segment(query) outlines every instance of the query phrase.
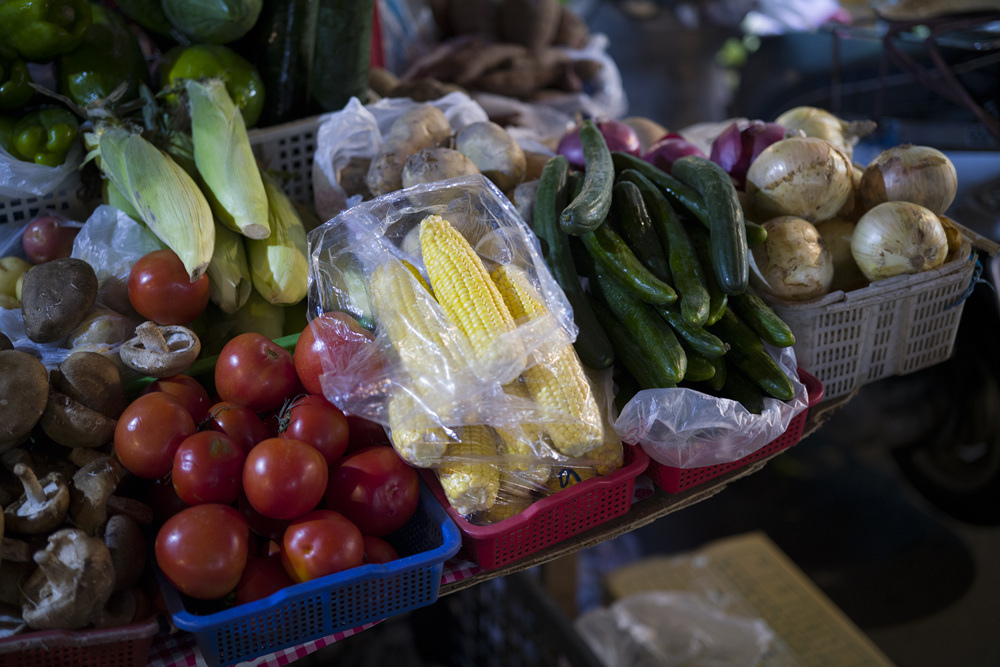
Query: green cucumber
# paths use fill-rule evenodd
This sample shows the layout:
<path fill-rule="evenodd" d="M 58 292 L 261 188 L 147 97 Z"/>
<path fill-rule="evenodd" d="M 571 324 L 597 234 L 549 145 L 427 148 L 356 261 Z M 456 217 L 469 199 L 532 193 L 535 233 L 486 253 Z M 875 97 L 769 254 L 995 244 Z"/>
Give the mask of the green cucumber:
<path fill-rule="evenodd" d="M 729 297 L 720 287 L 711 256 L 709 233 L 705 228 L 697 226 L 690 226 L 689 230 L 691 238 L 706 275 L 706 281 L 710 299 L 709 314 L 706 325 L 714 324 L 723 314 L 728 304 Z"/>
<path fill-rule="evenodd" d="M 593 231 L 585 233 L 579 236 L 587 250 L 601 268 L 614 277 L 625 287 L 646 303 L 657 305 L 674 303 L 679 298 L 673 287 L 657 278 L 633 253 L 626 242 L 605 223 Z"/>
<path fill-rule="evenodd" d="M 737 368 L 731 368 L 727 367 L 726 375 L 722 387 L 718 392 L 719 396 L 737 401 L 752 414 L 761 414 L 764 410 L 764 395 L 761 390 L 747 375 Z"/>
<path fill-rule="evenodd" d="M 733 296 L 731 303 L 735 312 L 765 341 L 776 347 L 789 347 L 795 344 L 795 336 L 791 329 L 760 296 L 750 289 L 742 294 Z"/>
<path fill-rule="evenodd" d="M 614 352 L 610 340 L 594 314 L 582 288 L 570 245 L 570 239 L 559 226 L 558 216 L 567 197 L 568 161 L 564 156 L 558 155 L 549 159 L 542 170 L 534 210 L 534 230 L 543 245 L 543 256 L 556 281 L 563 290 L 573 311 L 574 321 L 580 331 L 573 345 L 583 365 L 596 369 L 609 368 L 614 360 Z"/>
<path fill-rule="evenodd" d="M 619 233 L 640 261 L 659 279 L 668 284 L 672 282 L 667 257 L 658 233 L 647 208 L 639 187 L 632 181 L 623 179 L 614 184 L 612 200 L 612 219 L 615 223 Z"/>
<path fill-rule="evenodd" d="M 678 311 L 676 306 L 661 306 L 656 309 L 673 329 L 679 338 L 690 348 L 702 356 L 709 359 L 721 358 L 726 352 L 726 345 L 720 338 L 703 327 L 690 324 Z"/>
<path fill-rule="evenodd" d="M 709 331 L 717 336 L 731 347 L 738 347 L 746 352 L 764 351 L 763 344 L 758 334 L 734 312 L 731 307 L 727 307 L 722 316 L 716 323 L 708 327 Z"/>
<path fill-rule="evenodd" d="M 721 290 L 728 294 L 738 294 L 746 291 L 749 283 L 749 249 L 743 212 L 732 180 L 722 167 L 706 158 L 694 155 L 686 155 L 673 162 L 670 172 L 678 179 L 697 190 L 702 196 L 709 218 L 710 243 L 713 265 Z"/>
<path fill-rule="evenodd" d="M 645 352 L 629 330 L 600 297 L 588 294 L 592 309 L 611 339 L 615 354 L 616 365 L 620 363 L 641 389 L 674 387 L 676 383 L 670 377 L 660 374 L 655 366 L 650 364 Z"/>
<path fill-rule="evenodd" d="M 584 120 L 579 135 L 583 153 L 585 166 L 583 182 L 580 192 L 573 198 L 560 214 L 559 222 L 564 232 L 573 235 L 578 235 L 594 230 L 602 224 L 610 211 L 615 171 L 610 151 L 601 131 L 592 120 Z"/>
<path fill-rule="evenodd" d="M 765 350 L 755 351 L 746 351 L 734 346 L 728 351 L 726 356 L 733 365 L 748 376 L 750 380 L 767 394 L 782 401 L 788 401 L 793 399 L 795 395 L 793 383 L 773 358 Z"/>

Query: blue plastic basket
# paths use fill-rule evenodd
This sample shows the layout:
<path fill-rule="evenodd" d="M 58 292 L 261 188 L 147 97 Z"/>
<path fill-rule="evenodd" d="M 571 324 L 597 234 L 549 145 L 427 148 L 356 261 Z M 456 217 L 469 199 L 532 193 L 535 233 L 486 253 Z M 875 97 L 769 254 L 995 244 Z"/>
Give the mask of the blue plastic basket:
<path fill-rule="evenodd" d="M 192 633 L 207 665 L 229 665 L 354 628 L 433 603 L 438 597 L 444 562 L 456 554 L 461 545 L 460 533 L 452 520 L 422 482 L 418 510 L 406 525 L 387 538 L 399 552 L 400 558 L 389 563 L 365 565 L 285 588 L 264 599 L 205 615 L 194 614 L 185 607 L 185 598 L 157 571 L 157 578 L 168 611 L 176 627 Z"/>

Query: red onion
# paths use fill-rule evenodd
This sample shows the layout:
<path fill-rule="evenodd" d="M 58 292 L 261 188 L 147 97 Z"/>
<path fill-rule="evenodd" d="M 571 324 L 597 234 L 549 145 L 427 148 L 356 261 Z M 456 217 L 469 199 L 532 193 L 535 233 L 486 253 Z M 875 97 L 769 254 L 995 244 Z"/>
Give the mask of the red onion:
<path fill-rule="evenodd" d="M 621 121 L 613 120 L 605 120 L 601 121 L 594 121 L 607 143 L 609 150 L 625 152 L 636 156 L 640 156 L 641 150 L 639 138 L 635 130 Z M 581 123 L 564 134 L 557 147 L 557 153 L 564 155 L 572 167 L 580 170 L 585 169 L 585 163 L 579 137 Z"/>
<path fill-rule="evenodd" d="M 766 147 L 785 137 L 785 127 L 775 123 L 753 120 L 741 127 L 736 123 L 729 125 L 713 142 L 711 150 L 710 159 L 724 169 L 733 179 L 739 189 L 744 186 L 748 167 Z"/>
<path fill-rule="evenodd" d="M 646 161 L 664 171 L 670 173 L 673 162 L 679 158 L 688 155 L 695 155 L 701 157 L 706 157 L 700 148 L 677 133 L 668 133 L 649 148 L 642 157 Z"/>

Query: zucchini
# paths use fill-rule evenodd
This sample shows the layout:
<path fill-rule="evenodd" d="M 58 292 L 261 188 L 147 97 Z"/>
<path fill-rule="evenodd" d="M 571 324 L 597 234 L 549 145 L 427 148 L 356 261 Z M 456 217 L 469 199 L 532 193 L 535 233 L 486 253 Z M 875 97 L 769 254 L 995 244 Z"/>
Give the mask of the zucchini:
<path fill-rule="evenodd" d="M 686 354 L 670 327 L 656 312 L 653 306 L 642 301 L 594 262 L 590 261 L 584 269 L 594 294 L 603 300 L 616 320 L 627 330 L 638 347 L 642 362 L 649 367 L 647 371 L 657 382 L 657 386 L 673 386 L 683 379 L 687 365 Z"/>
<path fill-rule="evenodd" d="M 744 217 L 735 187 L 729 175 L 717 164 L 706 158 L 693 155 L 687 155 L 673 162 L 670 170 L 676 178 L 694 188 L 702 195 L 709 218 L 710 243 L 713 266 L 721 289 L 728 294 L 738 294 L 746 291 L 749 283 L 749 250 Z"/>
<path fill-rule="evenodd" d="M 594 314 L 582 288 L 570 245 L 570 238 L 560 229 L 558 217 L 567 196 L 569 166 L 566 157 L 558 155 L 547 160 L 540 177 L 534 212 L 534 230 L 543 247 L 543 256 L 555 280 L 563 290 L 572 309 L 574 319 L 579 331 L 573 346 L 583 364 L 594 369 L 609 368 L 614 360 L 614 352 L 610 340 Z"/>
<path fill-rule="evenodd" d="M 615 183 L 613 190 L 611 214 L 619 233 L 639 260 L 660 280 L 668 284 L 672 282 L 667 257 L 658 233 L 652 221 L 640 190 L 634 182 L 622 179 Z"/>
<path fill-rule="evenodd" d="M 609 274 L 615 277 L 623 286 L 645 302 L 657 305 L 677 302 L 678 296 L 673 287 L 657 278 L 633 253 L 626 242 L 606 224 L 602 224 L 594 231 L 585 233 L 579 236 L 587 250 L 597 263 Z"/>
<path fill-rule="evenodd" d="M 731 302 L 734 310 L 763 340 L 776 347 L 789 347 L 795 344 L 795 336 L 791 329 L 758 294 L 750 290 L 739 295 L 734 295 Z"/>
<path fill-rule="evenodd" d="M 561 212 L 559 221 L 562 229 L 567 234 L 578 235 L 594 230 L 603 223 L 610 210 L 613 191 L 614 175 L 614 167 L 609 149 L 601 131 L 592 120 L 584 120 L 580 130 L 580 138 L 585 164 L 584 178 L 580 191 Z"/>

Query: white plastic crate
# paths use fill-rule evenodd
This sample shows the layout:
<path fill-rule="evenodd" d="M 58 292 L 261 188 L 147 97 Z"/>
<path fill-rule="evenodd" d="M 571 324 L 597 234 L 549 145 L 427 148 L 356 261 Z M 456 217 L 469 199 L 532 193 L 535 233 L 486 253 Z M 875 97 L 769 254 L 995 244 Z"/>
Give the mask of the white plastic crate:
<path fill-rule="evenodd" d="M 934 270 L 877 281 L 865 287 L 847 292 L 838 291 L 806 303 L 770 302 L 773 309 L 791 328 L 796 338 L 795 348 L 797 363 L 822 382 L 826 400 L 844 396 L 864 385 L 886 377 L 904 375 L 945 361 L 952 353 L 967 291 L 972 285 L 977 260 L 967 240 L 956 259 Z"/>

